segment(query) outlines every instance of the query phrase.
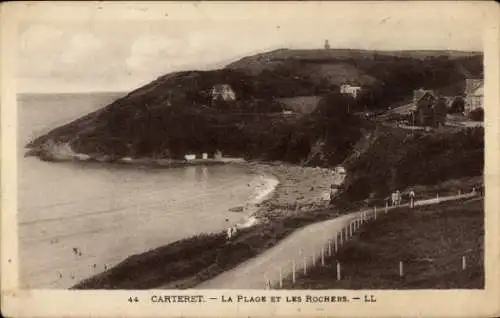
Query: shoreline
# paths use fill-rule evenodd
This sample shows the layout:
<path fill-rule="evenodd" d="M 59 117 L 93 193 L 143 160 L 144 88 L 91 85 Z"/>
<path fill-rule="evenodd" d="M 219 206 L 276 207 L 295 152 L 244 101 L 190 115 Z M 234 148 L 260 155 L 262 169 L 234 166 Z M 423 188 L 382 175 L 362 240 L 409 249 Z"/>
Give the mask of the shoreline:
<path fill-rule="evenodd" d="M 161 158 L 138 158 L 124 157 L 118 158 L 105 155 L 92 155 L 74 152 L 69 144 L 54 144 L 47 149 L 36 152 L 29 148 L 24 157 L 34 156 L 43 161 L 54 162 L 98 163 L 122 166 L 157 168 L 169 169 L 203 165 L 205 166 L 231 164 L 242 166 L 263 179 L 256 187 L 262 190 L 256 189 L 256 198 L 250 198 L 240 206 L 234 207 L 234 213 L 243 213 L 247 214 L 245 222 L 235 225 L 240 228 L 246 228 L 262 222 L 268 222 L 278 217 L 291 215 L 313 209 L 327 207 L 330 200 L 331 186 L 337 188 L 344 182 L 345 174 L 339 173 L 332 169 L 326 168 L 302 166 L 281 162 L 248 161 L 242 158 L 226 157 L 203 159 L 185 160 Z"/>
<path fill-rule="evenodd" d="M 250 161 L 245 163 L 251 171 L 257 174 L 274 176 L 278 181 L 273 191 L 266 196 L 260 203 L 256 204 L 256 208 L 252 216 L 263 222 L 268 222 L 280 217 L 293 215 L 315 209 L 324 208 L 329 206 L 331 186 L 339 187 L 344 182 L 345 174 L 340 174 L 331 169 L 325 168 L 301 166 L 276 162 L 264 162 Z"/>

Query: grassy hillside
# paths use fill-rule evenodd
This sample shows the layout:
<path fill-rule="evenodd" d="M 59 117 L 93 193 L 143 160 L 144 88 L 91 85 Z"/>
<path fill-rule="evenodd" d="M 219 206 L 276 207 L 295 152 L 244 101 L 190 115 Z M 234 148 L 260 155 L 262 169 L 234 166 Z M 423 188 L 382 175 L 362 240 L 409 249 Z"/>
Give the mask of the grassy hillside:
<path fill-rule="evenodd" d="M 134 91 L 99 110 L 41 136 L 28 145 L 36 155 L 48 141 L 59 143 L 68 143 L 75 151 L 92 155 L 106 155 L 113 159 L 125 156 L 138 157 L 160 157 L 177 158 L 188 152 L 210 152 L 220 149 L 226 154 L 251 158 L 282 160 L 294 163 L 304 162 L 325 166 L 339 163 L 346 157 L 361 135 L 360 128 L 369 124 L 344 113 L 347 104 L 352 112 L 364 107 L 385 107 L 392 101 L 405 98 L 418 86 L 426 87 L 451 85 L 464 80 L 463 68 L 479 74 L 482 70 L 482 55 L 474 53 L 446 52 L 377 52 L 357 50 L 279 50 L 245 58 L 230 65 L 225 69 L 209 71 L 190 71 L 167 74 Z M 314 96 L 318 109 L 303 118 L 289 117 L 279 115 L 285 106 L 280 101 L 290 102 L 298 96 Z M 366 87 L 358 102 L 338 97 L 338 84 L 346 80 L 358 80 Z M 213 86 L 222 83 L 231 85 L 236 95 L 236 101 L 213 103 L 209 92 Z"/>
<path fill-rule="evenodd" d="M 413 210 L 407 208 L 391 211 L 388 215 L 380 214 L 378 218 L 362 226 L 361 230 L 334 255 L 326 260 L 326 267 L 318 266 L 310 271 L 307 276 L 300 276 L 294 285 L 289 278 L 284 285 L 285 289 L 456 289 L 481 289 L 485 287 L 484 274 L 484 202 L 480 198 L 466 201 L 442 203 L 438 206 L 421 207 Z M 336 262 L 341 263 L 341 280 L 336 279 Z M 399 261 L 403 261 L 403 277 L 399 277 Z M 462 256 L 466 256 L 466 269 L 462 271 Z"/>
<path fill-rule="evenodd" d="M 361 98 L 361 103 L 371 108 L 384 108 L 411 95 L 414 89 L 421 87 L 432 89 L 447 87 L 446 94 L 458 94 L 462 92 L 464 79 L 468 76 L 481 76 L 483 71 L 483 55 L 477 52 L 439 51 L 378 51 L 356 50 L 293 50 L 283 49 L 246 57 L 227 66 L 228 69 L 241 71 L 254 76 L 266 77 L 270 73 L 279 74 L 286 68 L 286 73 L 300 76 L 313 83 L 315 88 L 299 87 L 292 82 L 288 86 L 290 90 L 298 90 L 297 96 L 315 95 L 326 90 L 336 90 L 341 83 L 347 80 L 354 81 L 365 87 L 365 92 Z M 291 92 L 286 96 L 282 92 L 279 97 L 290 97 Z"/>
<path fill-rule="evenodd" d="M 341 200 L 345 202 L 353 202 L 369 198 L 382 198 L 392 191 L 414 185 L 429 185 L 454 178 L 478 176 L 483 175 L 484 161 L 484 128 L 469 128 L 465 130 L 445 130 L 430 132 L 410 132 L 405 130 L 382 126 L 378 126 L 367 141 L 362 145 L 364 149 L 344 162 L 349 173 L 340 195 Z"/>

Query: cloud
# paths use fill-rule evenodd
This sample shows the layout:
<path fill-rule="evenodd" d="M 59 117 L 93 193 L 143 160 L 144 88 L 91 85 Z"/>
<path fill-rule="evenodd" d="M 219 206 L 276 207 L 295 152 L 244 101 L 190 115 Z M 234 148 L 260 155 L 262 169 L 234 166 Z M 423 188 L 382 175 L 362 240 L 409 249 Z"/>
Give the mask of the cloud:
<path fill-rule="evenodd" d="M 184 56 L 189 55 L 189 49 L 186 44 L 185 40 L 178 38 L 165 37 L 157 35 L 149 35 L 140 37 L 131 44 L 130 53 L 125 62 L 131 71 L 145 71 L 152 68 L 165 67 L 175 67 L 182 60 Z"/>
<path fill-rule="evenodd" d="M 89 33 L 80 33 L 73 36 L 69 42 L 65 49 L 62 53 L 60 57 L 61 62 L 71 64 L 82 62 L 82 60 L 90 61 L 93 58 L 93 54 L 97 53 L 102 47 L 102 41 L 97 37 Z"/>
<path fill-rule="evenodd" d="M 57 41 L 63 36 L 63 32 L 57 28 L 41 24 L 31 26 L 25 31 L 21 34 L 20 39 L 20 49 L 21 53 L 31 52 L 35 51 L 44 50 L 52 50 L 55 48 L 51 45 Z"/>
<path fill-rule="evenodd" d="M 57 28 L 40 24 L 36 24 L 31 26 L 21 33 L 19 39 L 19 72 L 21 76 L 40 75 L 48 75 L 57 62 L 61 49 L 61 42 L 64 37 L 64 33 Z"/>

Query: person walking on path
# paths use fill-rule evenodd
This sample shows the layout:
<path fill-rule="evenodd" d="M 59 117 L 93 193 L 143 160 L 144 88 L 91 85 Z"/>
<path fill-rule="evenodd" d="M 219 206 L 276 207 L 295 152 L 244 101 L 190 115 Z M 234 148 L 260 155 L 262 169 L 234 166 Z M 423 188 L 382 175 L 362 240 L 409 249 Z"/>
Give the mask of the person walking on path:
<path fill-rule="evenodd" d="M 410 208 L 414 208 L 415 198 L 415 193 L 413 189 L 410 189 L 409 196 L 410 204 Z"/>

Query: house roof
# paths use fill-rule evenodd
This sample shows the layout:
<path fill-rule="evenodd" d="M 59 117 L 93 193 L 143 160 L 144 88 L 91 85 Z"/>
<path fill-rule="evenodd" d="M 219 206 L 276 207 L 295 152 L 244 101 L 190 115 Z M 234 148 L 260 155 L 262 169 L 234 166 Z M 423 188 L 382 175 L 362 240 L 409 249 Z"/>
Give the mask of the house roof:
<path fill-rule="evenodd" d="M 484 94 L 484 83 L 481 83 L 479 86 L 474 89 L 471 93 L 473 95 L 479 96 L 483 96 Z"/>
<path fill-rule="evenodd" d="M 353 87 L 360 87 L 361 85 L 361 83 L 359 81 L 355 80 L 347 80 L 343 82 L 342 85 L 349 85 Z"/>
<path fill-rule="evenodd" d="M 428 90 L 420 89 L 414 91 L 414 96 L 415 102 L 416 102 L 420 101 L 423 97 L 427 95 L 431 95 L 434 98 L 436 98 L 436 96 L 432 90 Z"/>

